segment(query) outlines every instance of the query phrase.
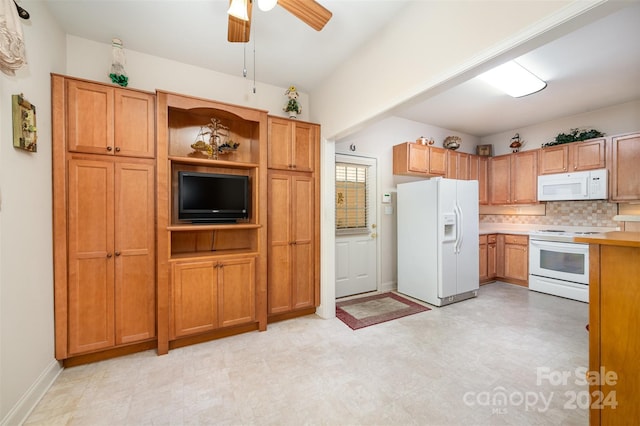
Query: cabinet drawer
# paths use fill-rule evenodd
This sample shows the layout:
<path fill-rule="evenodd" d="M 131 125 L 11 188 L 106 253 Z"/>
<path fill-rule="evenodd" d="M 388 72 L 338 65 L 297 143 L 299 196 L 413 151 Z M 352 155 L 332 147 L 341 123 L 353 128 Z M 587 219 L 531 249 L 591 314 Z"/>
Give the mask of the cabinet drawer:
<path fill-rule="evenodd" d="M 479 238 L 479 243 L 480 245 L 485 244 L 487 244 L 488 239 L 487 236 L 488 235 L 480 235 Z"/>
<path fill-rule="evenodd" d="M 487 242 L 490 243 L 496 243 L 497 239 L 497 235 L 495 234 L 490 234 L 492 235 L 487 235 Z"/>
<path fill-rule="evenodd" d="M 505 243 L 507 244 L 528 245 L 528 236 L 524 235 L 505 235 Z"/>

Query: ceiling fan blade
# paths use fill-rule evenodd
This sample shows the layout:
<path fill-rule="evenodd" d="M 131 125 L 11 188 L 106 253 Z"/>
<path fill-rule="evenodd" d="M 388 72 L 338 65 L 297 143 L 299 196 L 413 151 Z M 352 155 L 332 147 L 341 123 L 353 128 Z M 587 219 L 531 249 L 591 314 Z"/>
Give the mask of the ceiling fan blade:
<path fill-rule="evenodd" d="M 229 14 L 228 21 L 228 42 L 236 42 L 245 43 L 249 41 L 250 35 L 250 30 L 252 11 L 252 1 L 247 0 L 247 13 L 249 20 L 247 21 L 237 18 Z"/>
<path fill-rule="evenodd" d="M 278 4 L 298 18 L 319 32 L 332 17 L 332 13 L 314 0 L 278 0 Z"/>

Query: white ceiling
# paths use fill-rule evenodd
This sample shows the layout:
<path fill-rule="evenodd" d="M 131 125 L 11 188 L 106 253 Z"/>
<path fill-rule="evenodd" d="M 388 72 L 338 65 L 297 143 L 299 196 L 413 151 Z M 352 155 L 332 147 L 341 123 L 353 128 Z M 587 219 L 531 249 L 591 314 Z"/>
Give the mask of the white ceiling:
<path fill-rule="evenodd" d="M 119 37 L 123 42 L 124 48 L 234 75 L 243 75 L 245 44 L 227 42 L 228 0 L 46 0 L 49 9 L 66 33 L 96 41 L 110 44 L 113 37 Z M 279 6 L 268 12 L 263 12 L 253 6 L 250 43 L 246 45 L 246 58 L 248 77 L 253 78 L 253 51 L 255 46 L 256 79 L 261 82 L 283 87 L 295 84 L 300 92 L 310 92 L 354 51 L 390 20 L 398 10 L 407 4 L 408 0 L 319 0 L 321 4 L 332 12 L 333 16 L 320 33 L 316 31 Z"/>
<path fill-rule="evenodd" d="M 487 84 L 478 78 L 472 78 L 425 101 L 413 106 L 397 109 L 394 113 L 405 118 L 481 137 L 562 117 L 581 113 L 640 98 L 640 2 L 631 8 L 626 8 L 585 26 L 523 55 L 515 60 L 547 83 L 547 87 L 540 92 L 520 98 L 512 98 Z"/>
<path fill-rule="evenodd" d="M 310 92 L 324 81 L 341 62 L 379 30 L 392 21 L 395 14 L 411 0 L 319 0 L 323 5 L 333 12 L 333 17 L 321 32 L 316 32 L 280 7 L 265 13 L 254 7 L 251 42 L 245 46 L 226 42 L 228 0 L 84 0 L 45 0 L 51 12 L 66 33 L 108 44 L 113 36 L 121 38 L 125 48 L 229 74 L 241 75 L 246 62 L 249 78 L 254 78 L 253 51 L 255 46 L 255 78 L 261 82 L 283 87 L 295 84 L 301 92 Z M 536 94 L 515 100 L 473 78 L 419 103 L 394 109 L 394 115 L 480 137 L 640 98 L 640 3 L 634 2 L 628 7 L 590 24 L 519 57 L 518 62 L 549 83 L 548 87 Z"/>

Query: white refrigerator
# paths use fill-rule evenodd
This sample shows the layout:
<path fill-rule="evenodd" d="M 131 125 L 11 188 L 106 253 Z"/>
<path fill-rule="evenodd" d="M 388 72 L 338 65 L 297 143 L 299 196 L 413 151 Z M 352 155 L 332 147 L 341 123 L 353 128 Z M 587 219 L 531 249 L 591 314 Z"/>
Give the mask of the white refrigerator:
<path fill-rule="evenodd" d="M 432 178 L 433 179 L 397 184 L 397 238 L 398 292 L 436 306 L 441 306 L 476 296 L 479 285 L 479 218 L 478 181 L 473 181 Z"/>

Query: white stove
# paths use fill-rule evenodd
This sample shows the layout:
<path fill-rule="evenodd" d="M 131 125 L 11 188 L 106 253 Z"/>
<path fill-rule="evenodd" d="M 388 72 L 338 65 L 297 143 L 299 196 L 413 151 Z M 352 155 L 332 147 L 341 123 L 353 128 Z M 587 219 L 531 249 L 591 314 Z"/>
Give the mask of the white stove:
<path fill-rule="evenodd" d="M 580 231 L 561 229 L 542 229 L 529 232 L 530 239 L 545 241 L 572 242 L 574 241 L 574 237 L 578 236 L 598 234 L 602 232 L 594 231 Z"/>
<path fill-rule="evenodd" d="M 592 231 L 553 229 L 542 229 L 530 233 L 529 260 L 529 288 L 532 290 L 563 297 L 588 303 L 589 297 L 589 244 L 574 242 L 574 237 L 580 235 L 598 234 L 600 232 Z"/>

